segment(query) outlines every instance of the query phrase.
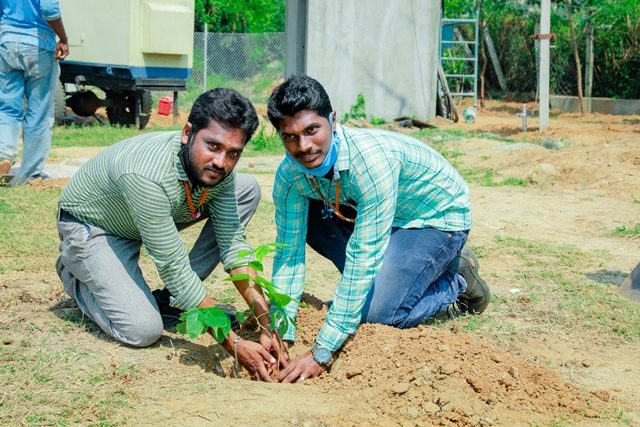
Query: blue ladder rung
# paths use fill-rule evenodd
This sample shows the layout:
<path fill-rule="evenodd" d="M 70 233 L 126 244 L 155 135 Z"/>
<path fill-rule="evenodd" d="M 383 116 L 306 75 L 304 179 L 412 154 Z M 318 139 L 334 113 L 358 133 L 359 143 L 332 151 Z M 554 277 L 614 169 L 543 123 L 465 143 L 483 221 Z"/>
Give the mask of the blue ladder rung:
<path fill-rule="evenodd" d="M 460 61 L 475 61 L 475 58 L 455 57 L 442 57 L 441 60 Z"/>

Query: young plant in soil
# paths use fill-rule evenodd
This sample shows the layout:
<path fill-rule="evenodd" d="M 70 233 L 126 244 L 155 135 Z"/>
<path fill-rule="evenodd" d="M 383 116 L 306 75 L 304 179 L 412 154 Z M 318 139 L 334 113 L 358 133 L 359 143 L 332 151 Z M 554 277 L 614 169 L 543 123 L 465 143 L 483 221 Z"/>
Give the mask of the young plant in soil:
<path fill-rule="evenodd" d="M 285 309 L 286 305 L 293 300 L 290 296 L 278 292 L 271 281 L 260 275 L 264 272 L 263 260 L 270 253 L 275 252 L 279 245 L 274 243 L 257 246 L 253 251 L 240 251 L 237 256 L 241 259 L 251 256 L 255 259 L 247 263 L 249 267 L 256 271 L 255 278 L 249 274 L 239 274 L 228 277 L 225 281 L 250 280 L 263 290 L 266 297 L 270 302 L 270 330 L 277 332 L 277 339 L 280 345 L 280 338 L 291 327 L 298 328 L 296 322 L 287 313 Z M 192 340 L 204 333 L 209 332 L 219 344 L 228 338 L 231 328 L 231 322 L 228 316 L 221 308 L 214 307 L 199 308 L 195 307 L 184 312 L 180 316 L 181 322 L 177 324 L 176 329 L 178 333 L 187 334 Z M 245 321 L 245 313 L 239 311 L 235 313 L 237 321 L 241 324 Z M 264 328 L 257 317 L 256 322 L 260 328 Z M 250 313 L 253 314 L 253 306 Z"/>

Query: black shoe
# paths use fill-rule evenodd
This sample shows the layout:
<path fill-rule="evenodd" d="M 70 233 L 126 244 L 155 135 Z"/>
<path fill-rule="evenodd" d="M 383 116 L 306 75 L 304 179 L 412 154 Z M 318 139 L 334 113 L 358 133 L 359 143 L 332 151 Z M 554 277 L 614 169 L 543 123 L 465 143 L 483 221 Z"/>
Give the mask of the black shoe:
<path fill-rule="evenodd" d="M 180 322 L 180 316 L 184 311 L 180 309 L 170 306 L 170 298 L 172 295 L 167 288 L 153 290 L 152 293 L 157 303 L 162 318 L 164 329 L 175 329 L 176 325 Z M 230 319 L 231 323 L 231 327 L 234 331 L 238 330 L 240 326 L 235 314 L 235 308 L 227 303 L 223 305 L 217 305 L 217 307 L 221 308 Z"/>
<path fill-rule="evenodd" d="M 457 304 L 459 310 L 464 313 L 475 314 L 480 314 L 484 312 L 488 305 L 490 300 L 490 289 L 484 280 L 480 277 L 478 272 L 479 268 L 479 263 L 475 255 L 470 249 L 464 248 L 461 253 L 458 273 L 463 276 L 467 284 L 467 289 L 463 293 L 459 295 L 457 301 L 453 304 Z"/>
<path fill-rule="evenodd" d="M 170 306 L 170 297 L 173 295 L 165 288 L 161 289 L 157 289 L 152 292 L 158 306 L 162 318 L 164 329 L 173 329 L 180 321 L 179 317 L 184 311 L 180 309 Z"/>

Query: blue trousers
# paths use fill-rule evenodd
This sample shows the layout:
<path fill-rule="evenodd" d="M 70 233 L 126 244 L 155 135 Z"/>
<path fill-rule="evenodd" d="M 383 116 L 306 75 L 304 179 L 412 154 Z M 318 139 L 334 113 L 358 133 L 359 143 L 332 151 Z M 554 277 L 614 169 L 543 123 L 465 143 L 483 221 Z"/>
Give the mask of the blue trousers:
<path fill-rule="evenodd" d="M 458 295 L 466 290 L 467 285 L 463 277 L 457 273 L 460 253 L 467 240 L 468 231 L 448 232 L 432 228 L 412 229 L 405 229 L 393 227 L 389 244 L 384 255 L 383 264 L 373 283 L 362 312 L 362 323 L 379 323 L 402 328 L 413 327 L 444 310 L 457 299 Z M 340 272 L 344 270 L 347 243 L 353 231 L 353 225 L 336 217 L 322 218 L 322 202 L 310 199 L 307 242 L 316 252 L 333 262 Z M 343 214 L 350 208 L 341 206 L 340 210 Z M 351 218 L 356 215 L 344 215 Z"/>
<path fill-rule="evenodd" d="M 0 43 L 0 160 L 8 160 L 13 164 L 17 158 L 20 130 L 22 130 L 23 144 L 22 160 L 19 172 L 13 180 L 11 184 L 20 184 L 32 179 L 45 177 L 44 168 L 50 150 L 54 120 L 53 110 L 56 84 L 59 74 L 59 65 L 54 59 L 54 53 L 28 44 L 12 42 Z M 26 98 L 26 111 L 24 103 Z"/>

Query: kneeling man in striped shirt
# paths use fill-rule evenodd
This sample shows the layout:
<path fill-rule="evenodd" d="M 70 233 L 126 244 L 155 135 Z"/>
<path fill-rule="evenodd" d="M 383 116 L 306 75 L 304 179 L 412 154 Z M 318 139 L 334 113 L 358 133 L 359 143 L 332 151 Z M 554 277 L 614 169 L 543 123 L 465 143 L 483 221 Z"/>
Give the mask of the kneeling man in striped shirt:
<path fill-rule="evenodd" d="M 160 338 L 163 328 L 163 314 L 168 309 L 177 312 L 195 307 L 208 307 L 214 304 L 202 282 L 221 261 L 226 271 L 233 275 L 248 272 L 249 258 L 239 258 L 238 253 L 251 249 L 245 239 L 245 227 L 256 210 L 260 199 L 260 188 L 254 177 L 233 171 L 246 145 L 258 127 L 258 117 L 250 101 L 232 89 L 216 89 L 203 93 L 195 102 L 182 132 L 160 132 L 144 134 L 114 144 L 84 164 L 64 189 L 59 204 L 59 217 L 57 225 L 61 240 L 57 270 L 66 291 L 76 302 L 79 308 L 105 332 L 119 342 L 136 347 L 149 346 Z M 269 382 L 268 367 L 276 362 L 274 355 L 286 363 L 286 352 L 269 333 L 268 306 L 261 292 L 244 280 L 233 282 L 263 326 L 259 344 L 249 341 L 239 341 L 233 331 L 222 345 L 232 353 L 235 345 L 239 362 L 254 376 Z M 143 245 L 152 260 L 166 289 L 153 294 L 146 283 L 139 265 L 140 250 Z M 189 253 L 178 232 L 200 221 L 206 221 L 197 240 Z"/>
<path fill-rule="evenodd" d="M 274 90 L 268 105 L 269 119 L 280 135 L 287 152 L 277 171 L 273 191 L 278 243 L 284 243 L 275 255 L 272 281 L 277 288 L 299 301 L 305 284 L 305 243 L 332 262 L 342 274 L 325 320 L 312 348 L 279 373 L 279 380 L 285 382 L 301 381 L 321 374 L 333 362 L 333 355 L 356 330 L 360 323 L 380 323 L 402 328 L 413 327 L 434 316 L 451 317 L 464 313 L 481 314 L 489 303 L 489 289 L 478 273 L 478 261 L 470 250 L 463 250 L 471 225 L 470 192 L 462 177 L 442 156 L 420 141 L 398 133 L 368 129 L 351 129 L 338 124 L 327 93 L 319 82 L 305 75 L 294 75 Z M 299 305 L 293 300 L 287 307 L 290 316 L 296 317 Z M 294 339 L 294 330 L 290 329 L 282 339 L 290 341 Z"/>

